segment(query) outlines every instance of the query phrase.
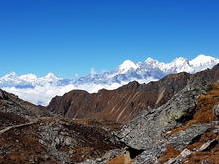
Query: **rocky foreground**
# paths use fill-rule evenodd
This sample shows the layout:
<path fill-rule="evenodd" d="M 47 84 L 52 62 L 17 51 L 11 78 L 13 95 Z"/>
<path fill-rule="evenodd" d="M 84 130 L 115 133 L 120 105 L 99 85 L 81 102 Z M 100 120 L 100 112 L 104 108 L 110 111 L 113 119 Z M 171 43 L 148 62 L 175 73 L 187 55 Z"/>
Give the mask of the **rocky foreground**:
<path fill-rule="evenodd" d="M 212 69 L 204 71 L 193 75 L 185 73 L 170 75 L 160 81 L 142 85 L 134 82 L 113 91 L 102 90 L 96 94 L 91 95 L 82 91 L 73 91 L 61 97 L 55 97 L 48 108 L 36 106 L 20 99 L 14 95 L 0 90 L 0 163 L 5 164 L 15 164 L 44 163 L 50 164 L 75 163 L 93 164 L 97 163 L 102 164 L 129 164 L 133 163 L 146 164 L 157 163 L 176 164 L 180 163 L 193 164 L 199 163 L 206 164 L 218 164 L 219 158 L 219 64 Z"/>

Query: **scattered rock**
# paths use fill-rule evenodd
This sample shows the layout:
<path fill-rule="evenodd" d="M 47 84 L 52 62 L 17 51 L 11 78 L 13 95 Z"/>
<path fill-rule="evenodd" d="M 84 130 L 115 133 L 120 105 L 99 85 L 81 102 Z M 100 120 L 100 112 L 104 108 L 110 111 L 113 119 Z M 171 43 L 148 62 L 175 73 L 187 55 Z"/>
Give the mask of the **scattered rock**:
<path fill-rule="evenodd" d="M 204 144 L 197 150 L 195 151 L 204 151 L 208 149 L 210 146 L 211 148 L 211 144 L 212 145 L 218 144 L 218 141 L 216 139 L 212 139 L 214 140 L 211 140 Z"/>
<path fill-rule="evenodd" d="M 163 163 L 166 164 L 176 164 L 184 162 L 189 155 L 193 153 L 189 150 L 187 149 L 185 149 L 180 153 L 181 154 L 174 159 L 171 159 L 167 162 Z"/>
<path fill-rule="evenodd" d="M 168 140 L 169 144 L 173 145 L 174 147 L 175 148 L 179 150 L 183 149 L 186 146 L 193 142 L 195 142 L 195 139 L 199 137 L 202 134 L 208 130 L 211 126 L 211 124 L 196 124 L 198 125 L 193 125 L 184 131 L 181 131 L 178 133 L 171 135 Z"/>
<path fill-rule="evenodd" d="M 213 111 L 214 109 L 214 113 L 219 119 L 219 104 L 218 104 L 214 107 Z"/>

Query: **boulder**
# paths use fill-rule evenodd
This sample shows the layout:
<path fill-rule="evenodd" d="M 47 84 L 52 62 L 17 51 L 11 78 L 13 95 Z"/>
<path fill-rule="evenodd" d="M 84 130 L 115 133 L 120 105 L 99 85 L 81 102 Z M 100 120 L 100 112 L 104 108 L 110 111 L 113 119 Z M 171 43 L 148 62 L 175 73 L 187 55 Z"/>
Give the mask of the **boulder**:
<path fill-rule="evenodd" d="M 214 115 L 215 113 L 216 117 L 219 117 L 219 104 L 215 105 L 214 110 L 213 108 L 214 111 Z"/>
<path fill-rule="evenodd" d="M 144 110 L 129 124 L 123 127 L 120 131 L 115 133 L 118 138 L 127 145 L 137 150 L 144 150 L 136 159 L 136 163 L 151 163 L 155 162 L 160 155 L 165 151 L 165 148 L 168 143 L 172 143 L 174 147 L 182 149 L 196 137 L 208 129 L 209 125 L 197 125 L 192 127 L 187 131 L 180 133 L 175 136 L 173 135 L 170 140 L 164 137 L 167 132 L 175 128 L 183 125 L 192 118 L 196 108 L 196 100 L 199 95 L 205 93 L 210 89 L 208 85 L 205 81 L 193 82 L 188 85 L 181 91 L 172 97 L 167 103 L 160 107 L 151 111 Z M 194 133 L 190 134 L 191 133 L 194 129 Z"/>

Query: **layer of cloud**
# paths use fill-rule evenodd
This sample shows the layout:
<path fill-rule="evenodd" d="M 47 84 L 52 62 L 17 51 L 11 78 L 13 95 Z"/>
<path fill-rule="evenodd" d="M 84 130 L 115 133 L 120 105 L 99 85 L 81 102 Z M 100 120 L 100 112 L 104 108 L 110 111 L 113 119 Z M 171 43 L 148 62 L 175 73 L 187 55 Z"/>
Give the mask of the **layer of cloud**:
<path fill-rule="evenodd" d="M 67 84 L 57 85 L 57 83 L 51 83 L 51 81 L 46 83 L 41 83 L 37 85 L 30 87 L 20 87 L 14 86 L 2 87 L 2 89 L 8 92 L 15 94 L 20 98 L 35 104 L 40 105 L 47 106 L 53 97 L 57 96 L 61 96 L 70 91 L 76 89 L 89 91 L 87 92 L 91 93 L 95 93 L 104 88 L 110 90 L 115 89 L 119 87 L 128 83 L 128 82 L 115 83 L 109 84 L 99 84 L 89 83 L 81 85 L 71 84 Z M 147 79 L 146 81 L 144 80 L 138 82 L 142 83 L 148 82 L 154 80 L 156 79 L 154 79 Z"/>
<path fill-rule="evenodd" d="M 41 86 L 37 86 L 33 88 L 23 88 L 9 87 L 5 87 L 1 89 L 8 91 L 6 92 L 8 92 L 16 94 L 18 97 L 22 99 L 33 103 L 39 105 L 47 105 L 54 96 L 58 95 L 60 96 L 69 91 L 75 89 L 74 85 L 58 86 L 48 85 L 45 85 Z"/>
<path fill-rule="evenodd" d="M 61 96 L 70 91 L 76 89 L 85 90 L 91 93 L 94 93 L 101 89 L 105 88 L 108 89 L 113 89 L 117 88 L 122 85 L 121 84 L 115 83 L 110 85 L 90 84 L 76 86 L 72 84 L 64 85 L 65 86 L 51 85 L 47 84 L 42 86 L 36 86 L 32 88 L 25 88 L 7 87 L 3 87 L 2 89 L 8 92 L 15 94 L 20 98 L 27 101 L 31 102 L 38 105 L 44 105 L 44 106 L 48 105 L 52 98 L 58 95 L 59 96 Z"/>

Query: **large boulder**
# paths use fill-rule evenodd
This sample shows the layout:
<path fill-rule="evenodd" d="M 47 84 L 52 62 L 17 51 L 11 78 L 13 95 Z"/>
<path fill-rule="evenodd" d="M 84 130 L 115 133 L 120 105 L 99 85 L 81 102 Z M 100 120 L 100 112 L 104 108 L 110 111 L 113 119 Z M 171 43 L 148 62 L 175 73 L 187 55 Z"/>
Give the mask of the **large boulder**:
<path fill-rule="evenodd" d="M 116 133 L 117 137 L 127 145 L 137 150 L 144 150 L 136 159 L 137 163 L 152 163 L 156 161 L 157 157 L 159 157 L 165 150 L 166 145 L 171 142 L 175 147 L 182 149 L 198 135 L 203 132 L 208 128 L 208 125 L 202 127 L 202 125 L 197 125 L 192 127 L 183 133 L 179 133 L 178 136 L 174 136 L 170 137 L 170 140 L 164 137 L 167 132 L 184 124 L 193 117 L 197 105 L 196 100 L 200 94 L 204 94 L 210 89 L 208 84 L 202 80 L 193 81 L 189 84 L 180 92 L 173 96 L 173 98 L 164 105 L 156 109 L 149 111 L 144 110 L 129 124 L 123 127 L 122 130 Z M 189 134 L 192 130 L 195 133 Z"/>

